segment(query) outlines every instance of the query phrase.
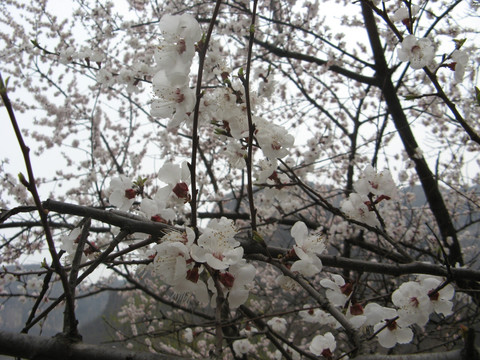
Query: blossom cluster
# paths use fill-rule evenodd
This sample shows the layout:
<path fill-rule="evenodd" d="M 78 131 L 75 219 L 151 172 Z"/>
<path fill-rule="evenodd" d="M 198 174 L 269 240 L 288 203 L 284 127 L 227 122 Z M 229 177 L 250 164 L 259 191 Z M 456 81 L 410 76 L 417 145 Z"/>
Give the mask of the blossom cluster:
<path fill-rule="evenodd" d="M 223 217 L 217 221 L 213 221 L 205 228 L 197 239 L 193 230 L 187 227 L 184 233 L 170 232 L 163 237 L 161 243 L 157 244 L 147 252 L 152 261 L 145 270 L 157 275 L 177 293 L 182 294 L 188 293 L 193 294 L 200 302 L 205 304 L 209 302 L 209 289 L 214 295 L 217 291 L 213 278 L 202 275 L 206 266 L 214 271 L 222 288 L 223 294 L 228 297 L 230 307 L 235 308 L 242 304 L 247 300 L 249 293 L 247 285 L 252 282 L 256 272 L 254 267 L 243 259 L 243 249 L 235 238 L 237 231 L 232 220 Z M 192 198 L 189 193 L 190 175 L 185 161 L 181 166 L 166 162 L 159 171 L 158 178 L 167 185 L 158 189 L 154 197 L 143 197 L 138 204 L 138 213 L 154 222 L 172 223 L 175 219 L 175 208 L 181 207 Z M 109 191 L 109 202 L 123 210 L 130 210 L 137 196 L 144 190 L 139 188 L 139 179 L 135 182 L 124 176 L 112 178 Z"/>
<path fill-rule="evenodd" d="M 195 104 L 195 96 L 194 92 L 189 85 L 189 74 L 195 52 L 195 43 L 201 39 L 202 33 L 199 24 L 192 16 L 187 14 L 179 15 L 171 15 L 167 14 L 162 17 L 159 23 L 159 27 L 162 32 L 163 40 L 161 44 L 155 49 L 156 73 L 152 80 L 153 91 L 156 97 L 153 100 L 151 106 L 151 113 L 152 117 L 166 118 L 170 119 L 168 124 L 169 128 L 178 126 L 187 120 Z"/>
<path fill-rule="evenodd" d="M 434 60 L 435 56 L 435 44 L 428 38 L 418 38 L 412 34 L 408 34 L 403 39 L 397 51 L 398 59 L 402 62 L 409 62 L 411 68 L 417 70 L 426 67 L 435 70 L 444 67 L 448 68 L 454 72 L 454 79 L 457 84 L 463 81 L 464 76 L 469 57 L 466 51 L 460 50 L 465 40 L 453 40 L 456 44 L 455 49 L 450 55 L 444 55 L 441 64 L 437 65 Z M 416 5 L 411 5 L 408 7 L 402 7 L 396 10 L 390 19 L 396 22 L 402 22 L 408 28 L 410 28 L 416 16 L 420 11 L 420 7 Z"/>
<path fill-rule="evenodd" d="M 192 293 L 202 304 L 207 304 L 209 300 L 208 288 L 214 295 L 217 291 L 214 281 L 214 277 L 209 276 L 207 282 L 202 274 L 206 266 L 214 271 L 224 294 L 228 299 L 231 308 L 236 308 L 247 300 L 249 293 L 247 285 L 251 283 L 255 275 L 255 268 L 243 259 L 243 249 L 235 238 L 237 232 L 232 221 L 222 217 L 217 221 L 212 221 L 195 242 L 195 232 L 190 228 L 186 228 L 185 233 L 170 232 L 162 238 L 162 242 L 151 249 L 151 255 L 153 262 L 145 269 L 157 275 L 177 293 Z M 211 300 L 215 304 L 215 296 Z"/>
<path fill-rule="evenodd" d="M 380 224 L 375 211 L 378 204 L 384 200 L 389 200 L 397 197 L 397 188 L 389 171 L 385 170 L 381 172 L 377 173 L 370 164 L 364 170 L 363 175 L 353 185 L 355 192 L 351 193 L 348 198 L 342 203 L 341 210 L 350 218 L 372 226 L 379 226 Z"/>
<path fill-rule="evenodd" d="M 365 306 L 360 303 L 353 301 L 353 284 L 345 281 L 342 276 L 333 274 L 330 279 L 326 278 L 319 283 L 326 289 L 326 297 L 335 306 L 347 309 L 346 317 L 355 329 L 371 327 L 380 345 L 386 348 L 393 348 L 397 343 L 404 344 L 411 342 L 413 336 L 412 325 L 424 327 L 427 323 L 431 314 L 435 313 L 442 316 L 448 316 L 452 314 L 453 300 L 455 293 L 453 286 L 441 278 L 423 275 L 419 275 L 415 281 L 408 281 L 400 285 L 398 289 L 394 291 L 391 297 L 394 308 L 385 307 L 373 302 L 369 303 Z M 336 341 L 330 331 L 323 335 L 318 335 L 314 337 L 310 345 L 310 351 L 317 355 L 322 355 L 329 359 L 336 347 Z M 325 325 L 336 328 L 340 325 L 332 317 L 321 310 L 316 309 L 300 312 L 303 321 Z"/>

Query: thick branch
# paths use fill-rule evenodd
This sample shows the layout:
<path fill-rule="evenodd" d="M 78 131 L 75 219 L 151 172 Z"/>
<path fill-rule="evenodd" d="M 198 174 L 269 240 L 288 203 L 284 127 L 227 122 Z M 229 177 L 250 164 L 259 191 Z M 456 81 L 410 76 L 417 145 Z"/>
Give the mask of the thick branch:
<path fill-rule="evenodd" d="M 82 360 L 86 359 L 105 360 L 165 360 L 186 359 L 175 356 L 147 353 L 136 352 L 110 347 L 68 342 L 65 338 L 59 336 L 51 338 L 21 334 L 11 333 L 0 330 L 0 354 L 23 358 L 43 360 Z"/>
<path fill-rule="evenodd" d="M 49 200 L 44 204 L 44 208 L 66 214 L 82 216 L 89 216 L 93 219 L 99 220 L 109 224 L 129 229 L 133 232 L 140 232 L 155 235 L 162 234 L 169 231 L 179 231 L 183 232 L 183 229 L 164 224 L 151 222 L 147 219 L 141 220 L 132 219 L 104 210 L 83 206 Z M 324 265 L 339 268 L 345 268 L 369 272 L 382 273 L 394 276 L 398 276 L 408 274 L 421 273 L 440 276 L 448 276 L 449 272 L 445 266 L 417 262 L 413 262 L 406 264 L 393 264 L 375 263 L 367 261 L 351 259 L 347 259 L 336 256 L 322 255 L 320 258 Z M 460 279 L 480 281 L 480 271 L 463 268 L 451 268 L 450 272 L 456 279 Z M 256 242 L 250 239 L 239 239 L 244 249 L 245 253 L 251 257 L 256 254 L 261 254 L 268 256 L 266 249 L 261 246 Z M 268 252 L 275 257 L 286 254 L 288 249 L 268 247 Z"/>
<path fill-rule="evenodd" d="M 461 355 L 461 350 L 454 350 L 450 351 L 416 354 L 389 355 L 364 355 L 356 357 L 355 360 L 459 360 L 463 359 Z"/>
<path fill-rule="evenodd" d="M 328 255 L 319 256 L 324 266 L 342 269 L 347 269 L 362 272 L 366 272 L 382 274 L 394 276 L 399 276 L 413 274 L 423 274 L 435 276 L 441 276 L 445 277 L 452 276 L 455 281 L 462 281 L 467 280 L 480 281 L 480 271 L 473 270 L 465 268 L 452 268 L 448 269 L 444 266 L 419 262 L 413 262 L 406 264 L 395 264 L 377 263 L 365 260 L 358 260 L 354 259 Z M 266 255 L 266 251 L 262 251 L 264 256 L 258 255 L 261 253 L 261 247 L 256 244 L 243 246 L 245 253 L 249 259 L 264 261 Z M 287 249 L 282 249 L 270 247 L 267 249 L 273 257 L 277 257 L 287 253 Z"/>
<path fill-rule="evenodd" d="M 395 125 L 409 158 L 415 163 L 415 168 L 423 188 L 431 210 L 436 220 L 438 226 L 441 233 L 444 246 L 449 248 L 450 252 L 448 260 L 452 266 L 456 263 L 463 265 L 464 263 L 455 228 L 436 181 L 424 158 L 418 155 L 419 148 L 412 130 L 404 112 L 391 78 L 387 64 L 385 59 L 373 13 L 370 7 L 362 1 L 361 5 L 366 27 L 374 56 L 376 65 L 376 76 L 381 87 L 382 92 Z"/>
<path fill-rule="evenodd" d="M 146 233 L 154 235 L 162 235 L 168 232 L 175 231 L 183 231 L 183 229 L 168 225 L 147 220 L 127 213 L 123 214 L 112 211 L 108 211 L 101 209 L 65 203 L 49 199 L 43 203 L 43 207 L 48 210 L 57 212 L 58 213 L 74 215 L 85 217 L 90 217 L 93 219 L 101 221 L 128 231 L 131 233 L 137 232 Z"/>
<path fill-rule="evenodd" d="M 254 39 L 255 44 L 256 44 L 267 50 L 272 53 L 280 57 L 285 58 L 295 59 L 312 63 L 319 65 L 326 65 L 327 61 L 308 55 L 279 48 L 270 43 L 264 42 L 258 39 Z M 330 65 L 329 70 L 361 83 L 372 85 L 377 85 L 377 81 L 375 78 L 362 75 L 357 72 L 354 72 L 343 68 L 337 65 Z"/>

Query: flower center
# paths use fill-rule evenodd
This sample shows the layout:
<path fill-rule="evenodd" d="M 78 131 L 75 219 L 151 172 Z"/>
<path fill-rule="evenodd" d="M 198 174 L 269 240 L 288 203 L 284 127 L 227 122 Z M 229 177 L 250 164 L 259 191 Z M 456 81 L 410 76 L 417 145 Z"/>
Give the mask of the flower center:
<path fill-rule="evenodd" d="M 416 307 L 417 307 L 419 306 L 419 302 L 417 298 L 418 297 L 412 297 L 411 299 L 410 297 L 410 302 L 411 306 Z"/>
<path fill-rule="evenodd" d="M 185 100 L 185 96 L 181 91 L 181 90 L 177 88 L 175 91 L 175 102 L 180 103 L 181 103 Z"/>

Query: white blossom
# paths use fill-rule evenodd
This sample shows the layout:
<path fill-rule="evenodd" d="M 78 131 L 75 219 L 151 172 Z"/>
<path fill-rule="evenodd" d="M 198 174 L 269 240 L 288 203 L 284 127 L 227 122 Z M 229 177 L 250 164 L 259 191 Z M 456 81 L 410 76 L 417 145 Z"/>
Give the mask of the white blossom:
<path fill-rule="evenodd" d="M 383 321 L 395 318 L 397 316 L 397 312 L 395 309 L 384 307 L 376 303 L 371 302 L 367 304 L 364 309 L 364 313 L 366 317 L 366 325 L 374 325 Z"/>
<path fill-rule="evenodd" d="M 453 304 L 452 300 L 455 294 L 454 288 L 451 284 L 447 284 L 437 291 L 436 290 L 443 284 L 443 280 L 439 278 L 425 275 L 419 277 L 420 284 L 425 290 L 430 299 L 434 311 L 438 314 L 442 314 L 445 316 L 451 315 L 452 313 Z"/>
<path fill-rule="evenodd" d="M 155 200 L 159 202 L 166 202 L 166 206 L 169 207 L 176 205 L 182 205 L 190 200 L 189 186 L 191 179 L 187 163 L 183 162 L 181 165 L 165 162 L 158 173 L 158 179 L 167 184 L 167 186 L 160 188 L 155 195 Z"/>
<path fill-rule="evenodd" d="M 371 165 L 367 165 L 364 170 L 360 178 L 355 182 L 353 186 L 356 192 L 361 195 L 367 195 L 372 194 L 377 197 L 382 196 L 389 198 L 394 198 L 398 196 L 397 188 L 389 171 L 385 170 L 377 173 L 375 169 Z"/>
<path fill-rule="evenodd" d="M 264 154 L 268 159 L 273 160 L 284 157 L 289 154 L 288 148 L 293 147 L 295 139 L 286 129 L 278 125 L 259 119 L 256 121 L 257 129 L 256 138 Z"/>
<path fill-rule="evenodd" d="M 228 271 L 220 272 L 219 275 L 219 281 L 223 286 L 223 295 L 228 298 L 228 302 L 230 309 L 236 309 L 248 299 L 249 293 L 249 286 L 252 282 L 256 273 L 256 269 L 252 264 L 248 264 L 245 259 L 241 259 L 240 261 L 228 268 Z M 208 287 L 212 293 L 217 294 L 217 290 L 214 282 L 212 278 L 208 278 Z M 216 306 L 216 299 L 212 297 L 212 306 Z"/>
<path fill-rule="evenodd" d="M 390 348 L 394 346 L 398 343 L 404 344 L 410 342 L 413 337 L 413 333 L 411 329 L 405 325 L 400 326 L 396 319 L 399 315 L 395 309 L 384 307 L 376 303 L 370 303 L 365 306 L 364 311 L 366 318 L 366 325 L 373 325 L 374 332 L 377 333 L 377 339 L 380 345 L 386 348 Z"/>
<path fill-rule="evenodd" d="M 410 9 L 406 7 L 402 7 L 396 10 L 394 14 L 391 16 L 391 20 L 395 22 L 400 22 L 414 17 L 419 12 L 420 8 L 416 5 L 412 5 Z"/>
<path fill-rule="evenodd" d="M 243 249 L 238 241 L 234 239 L 237 231 L 232 220 L 231 221 L 224 217 L 217 221 L 212 221 L 199 237 L 197 245 L 192 245 L 192 257 L 198 262 L 203 263 L 205 262 L 213 268 L 217 270 L 224 270 L 240 261 L 243 255 Z"/>
<path fill-rule="evenodd" d="M 239 340 L 235 340 L 232 345 L 235 353 L 237 356 L 241 356 L 248 353 L 253 347 L 251 343 L 250 343 L 248 339 L 241 339 Z"/>
<path fill-rule="evenodd" d="M 286 324 L 287 326 L 287 322 L 286 319 L 277 317 L 274 317 L 267 321 L 267 323 L 274 331 L 282 333 L 285 333 L 287 329 Z"/>
<path fill-rule="evenodd" d="M 401 327 L 396 320 L 388 321 L 388 320 L 383 322 L 379 323 L 374 326 L 374 332 L 381 331 L 376 335 L 378 341 L 380 345 L 386 348 L 390 348 L 394 347 L 398 343 L 403 344 L 410 343 L 413 337 L 413 331 L 408 327 Z M 383 328 L 383 330 L 379 330 Z"/>
<path fill-rule="evenodd" d="M 351 294 L 352 288 L 350 283 L 346 283 L 342 276 L 335 274 L 331 274 L 333 281 L 329 279 L 321 279 L 320 283 L 322 287 L 327 288 L 326 293 L 327 298 L 333 305 L 338 306 L 344 306 L 346 302 Z"/>
<path fill-rule="evenodd" d="M 246 149 L 237 141 L 229 141 L 227 145 L 224 149 L 224 153 L 227 158 L 227 160 L 231 167 L 238 169 L 244 169 L 246 166 L 245 158 L 247 154 Z"/>
<path fill-rule="evenodd" d="M 166 208 L 166 202 L 162 199 L 160 199 L 157 195 L 152 199 L 146 198 L 142 199 L 140 206 L 140 210 L 145 214 L 148 219 L 159 222 L 173 222 L 176 216 L 176 215 L 173 209 Z"/>
<path fill-rule="evenodd" d="M 294 245 L 293 249 L 300 260 L 294 262 L 291 268 L 292 271 L 297 271 L 306 276 L 313 276 L 322 270 L 322 263 L 318 256 L 325 251 L 325 244 L 324 237 L 317 235 L 309 236 L 307 226 L 302 222 L 296 222 L 291 230 L 291 236 L 295 239 L 296 245 Z"/>
<path fill-rule="evenodd" d="M 157 48 L 154 55 L 157 65 L 157 72 L 152 80 L 153 89 L 157 98 L 153 99 L 151 107 L 151 115 L 155 117 L 166 118 L 170 119 L 168 127 L 177 127 L 190 118 L 188 113 L 192 112 L 195 102 L 195 96 L 194 91 L 188 87 L 190 68 L 195 51 L 194 43 L 200 39 L 202 35 L 198 22 L 191 16 L 187 14 L 181 15 L 171 15 L 167 14 L 162 17 L 159 24 L 164 40 L 161 45 Z"/>
<path fill-rule="evenodd" d="M 109 203 L 119 208 L 120 210 L 125 211 L 129 209 L 135 200 L 136 193 L 133 189 L 133 183 L 131 179 L 123 175 L 118 176 L 120 177 L 115 177 L 111 180 L 109 189 L 106 191 L 110 194 L 109 197 Z"/>
<path fill-rule="evenodd" d="M 241 259 L 239 262 L 229 267 L 229 271 L 232 275 L 234 279 L 233 285 L 230 289 L 228 293 L 229 306 L 232 309 L 236 308 L 243 304 L 248 299 L 249 293 L 248 287 L 253 281 L 256 274 L 256 268 L 251 264 L 247 264 L 245 260 Z"/>
<path fill-rule="evenodd" d="M 153 249 L 156 254 L 153 261 L 152 268 L 156 274 L 157 274 L 161 277 L 163 281 L 170 285 L 176 285 L 186 280 L 187 276 L 187 272 L 189 269 L 187 262 L 190 258 L 190 253 L 188 247 L 181 242 L 167 241 L 156 245 Z"/>
<path fill-rule="evenodd" d="M 402 284 L 392 295 L 392 303 L 399 308 L 398 311 L 399 318 L 398 323 L 402 326 L 407 326 L 415 323 L 420 326 L 424 326 L 428 322 L 429 316 L 433 310 L 433 305 L 428 295 L 428 291 L 416 281 L 409 281 Z"/>
<path fill-rule="evenodd" d="M 466 67 L 468 63 L 468 59 L 469 59 L 467 52 L 462 50 L 456 50 L 452 53 L 451 58 L 452 62 L 449 67 L 454 70 L 454 78 L 457 83 L 459 83 L 463 81 L 464 76 Z"/>
<path fill-rule="evenodd" d="M 309 309 L 307 310 L 303 310 L 299 312 L 299 314 L 303 321 L 311 323 L 317 323 L 323 325 L 328 325 L 334 327 L 338 327 L 338 321 L 331 315 L 324 311 L 320 309 Z M 303 307 L 308 307 L 307 305 Z"/>
<path fill-rule="evenodd" d="M 314 337 L 311 343 L 309 348 L 312 353 L 316 355 L 323 355 L 327 357 L 331 356 L 336 348 L 336 342 L 332 332 L 328 332 L 323 335 L 318 335 Z"/>
<path fill-rule="evenodd" d="M 64 50 L 59 53 L 59 61 L 60 63 L 65 65 L 71 62 L 76 58 L 77 54 L 74 48 L 70 46 Z"/>
<path fill-rule="evenodd" d="M 96 79 L 98 83 L 103 85 L 107 87 L 111 86 L 115 83 L 115 79 L 112 73 L 106 69 L 102 68 L 103 69 L 98 70 L 96 75 Z"/>
<path fill-rule="evenodd" d="M 169 82 L 165 71 L 159 71 L 152 80 L 155 94 L 158 97 L 152 100 L 152 101 L 150 114 L 154 117 L 165 118 L 170 118 L 168 125 L 169 128 L 178 126 L 189 119 L 189 115 L 193 110 L 195 103 L 195 95 L 193 90 L 189 88 L 186 84 L 181 82 L 182 79 L 180 74 L 177 74 L 178 83 L 177 84 Z"/>
<path fill-rule="evenodd" d="M 399 197 L 398 196 L 397 188 L 389 171 L 385 170 L 377 173 L 375 169 L 369 164 L 364 170 L 361 176 L 353 185 L 355 192 L 350 194 L 348 198 L 342 203 L 341 210 L 350 218 L 364 223 L 371 226 L 379 226 L 379 221 L 374 209 L 381 201 Z"/>
<path fill-rule="evenodd" d="M 417 39 L 414 35 L 407 35 L 402 42 L 401 46 L 398 50 L 398 57 L 400 61 L 404 62 L 408 61 L 413 69 L 420 69 L 426 66 L 433 60 L 434 56 L 434 48 L 430 40 L 426 38 Z"/>
<path fill-rule="evenodd" d="M 347 217 L 364 223 L 371 226 L 379 226 L 379 222 L 376 216 L 375 212 L 371 211 L 366 204 L 370 201 L 365 195 L 361 196 L 356 193 L 351 193 L 347 199 L 342 203 L 341 207 L 341 211 L 344 212 Z"/>

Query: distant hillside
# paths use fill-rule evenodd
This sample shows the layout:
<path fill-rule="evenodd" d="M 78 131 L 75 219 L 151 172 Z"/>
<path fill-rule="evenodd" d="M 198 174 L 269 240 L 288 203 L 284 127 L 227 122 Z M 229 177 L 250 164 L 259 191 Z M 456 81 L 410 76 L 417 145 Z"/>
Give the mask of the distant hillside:
<path fill-rule="evenodd" d="M 34 299 L 17 296 L 13 296 L 8 298 L 0 298 L 2 306 L 0 310 L 0 329 L 15 332 L 19 332 L 24 327 L 34 303 Z M 103 292 L 90 297 L 78 299 L 76 312 L 78 316 L 80 329 L 103 314 L 109 300 L 109 292 Z M 48 315 L 45 320 L 40 322 L 29 331 L 30 334 L 51 336 L 62 331 L 64 306 L 59 306 Z M 8 286 L 4 291 L 19 294 L 18 286 L 21 286 L 21 282 L 17 281 Z M 50 296 L 53 297 L 60 293 L 61 286 L 57 282 L 52 291 Z M 35 265 L 27 265 L 24 270 L 33 271 L 39 268 Z M 36 312 L 39 313 L 48 306 L 48 302 L 41 305 L 40 310 Z"/>

